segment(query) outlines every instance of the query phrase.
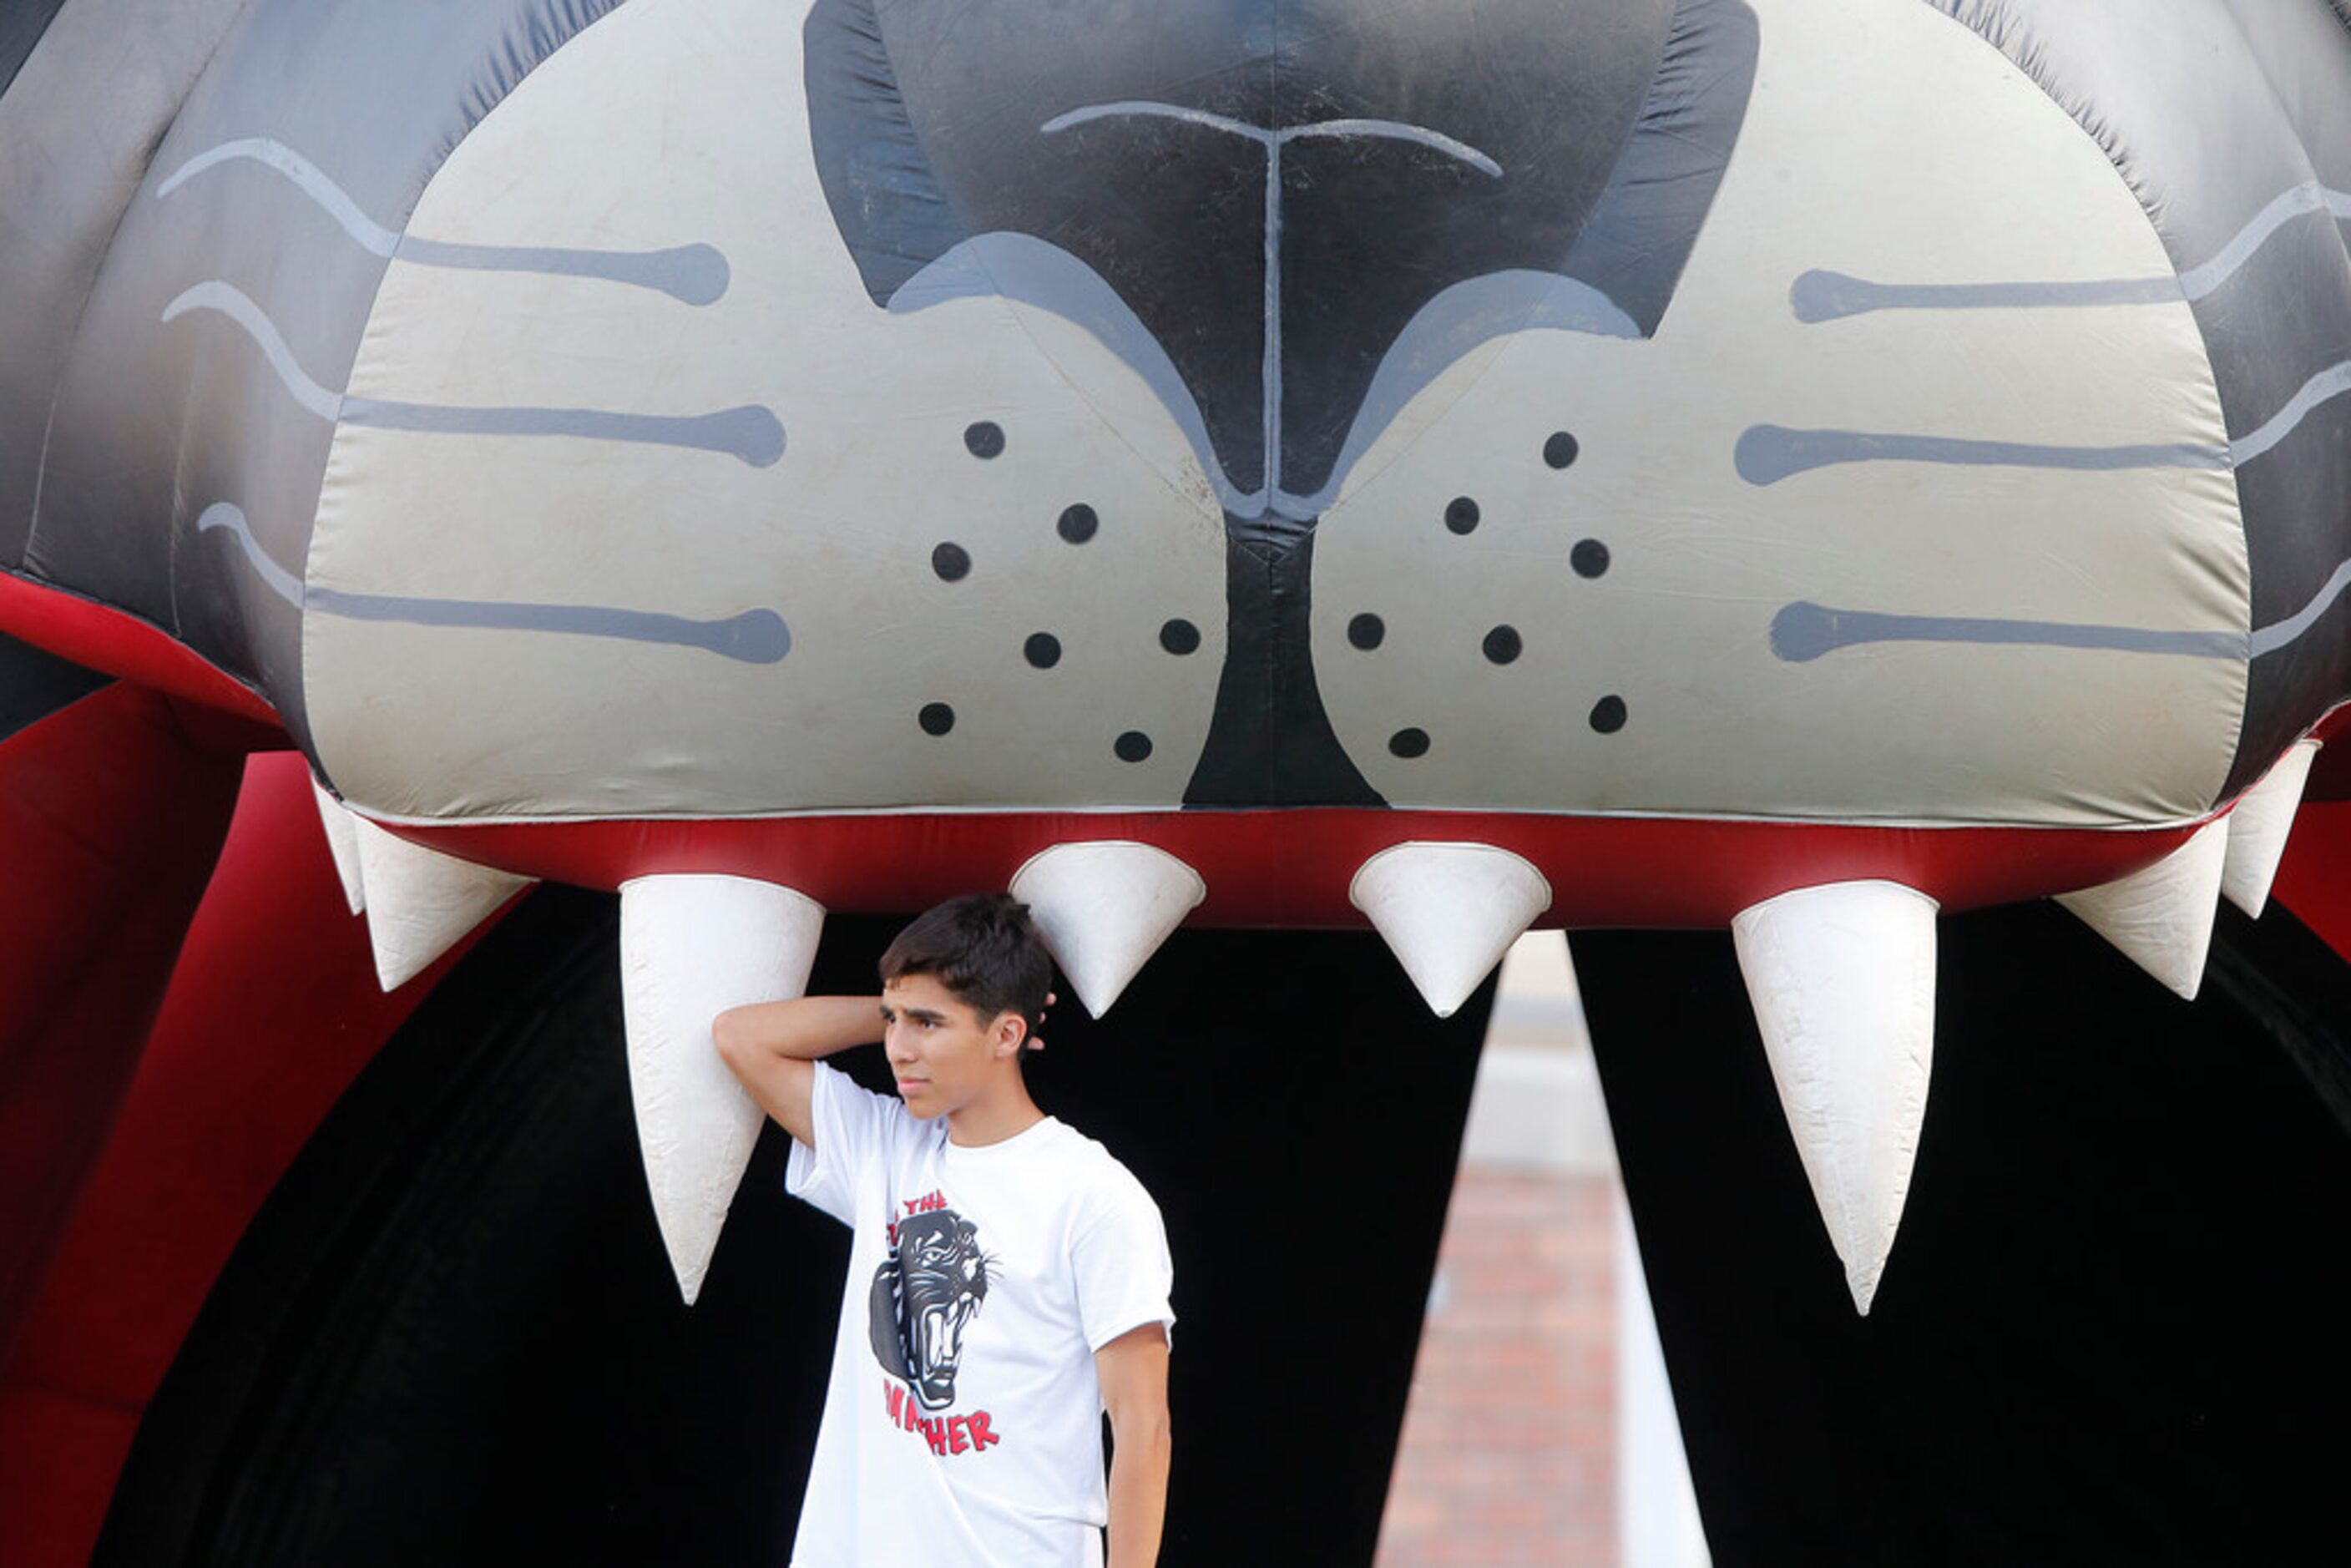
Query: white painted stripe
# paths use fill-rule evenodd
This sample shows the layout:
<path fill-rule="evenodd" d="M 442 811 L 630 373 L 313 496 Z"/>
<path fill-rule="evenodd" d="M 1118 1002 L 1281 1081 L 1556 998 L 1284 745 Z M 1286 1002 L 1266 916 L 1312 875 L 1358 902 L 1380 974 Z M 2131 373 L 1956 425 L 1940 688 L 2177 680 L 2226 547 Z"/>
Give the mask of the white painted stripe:
<path fill-rule="evenodd" d="M 1051 133 L 1099 120 L 1138 116 L 1176 120 L 1241 136 L 1271 149 L 1299 140 L 1363 137 L 1406 141 L 1436 150 L 1470 164 L 1490 177 L 1499 178 L 1504 172 L 1497 162 L 1470 144 L 1425 127 L 1379 119 L 1350 118 L 1272 129 L 1198 110 L 1149 100 L 1121 100 L 1071 110 L 1041 124 L 1040 132 Z"/>

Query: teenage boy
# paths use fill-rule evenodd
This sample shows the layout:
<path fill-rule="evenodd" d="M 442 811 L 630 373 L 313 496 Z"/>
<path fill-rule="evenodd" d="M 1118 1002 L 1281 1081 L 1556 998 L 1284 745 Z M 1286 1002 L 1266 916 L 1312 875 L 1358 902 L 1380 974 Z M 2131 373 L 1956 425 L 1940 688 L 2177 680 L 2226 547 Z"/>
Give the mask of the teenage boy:
<path fill-rule="evenodd" d="M 1005 894 L 953 899 L 915 919 L 882 956 L 880 998 L 806 998 L 728 1009 L 713 1025 L 717 1051 L 757 1101 L 791 1134 L 789 1190 L 852 1228 L 852 1250 L 824 1408 L 791 1562 L 794 1568 L 1096 1568 L 1107 1524 L 1109 1568 L 1149 1568 L 1158 1555 L 1170 1448 L 1166 1395 L 1172 1268 L 1156 1205 L 1102 1145 L 1039 1110 L 1026 1088 L 1021 1063 L 1050 998 L 1051 963 L 1022 905 Z M 816 1060 L 880 1038 L 901 1098 L 872 1094 Z M 1114 1450 L 1106 1491 L 1100 1424 L 1108 1412 Z"/>

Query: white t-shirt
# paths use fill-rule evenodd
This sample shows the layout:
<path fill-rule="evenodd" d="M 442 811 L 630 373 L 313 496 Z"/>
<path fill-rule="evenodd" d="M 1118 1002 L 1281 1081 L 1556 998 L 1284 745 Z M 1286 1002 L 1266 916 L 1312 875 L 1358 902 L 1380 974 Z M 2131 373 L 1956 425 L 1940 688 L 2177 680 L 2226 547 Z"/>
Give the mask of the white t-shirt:
<path fill-rule="evenodd" d="M 1107 1509 L 1095 1351 L 1127 1331 L 1152 1322 L 1171 1325 L 1172 1266 L 1158 1210 L 1139 1182 L 1100 1145 L 1050 1116 L 1006 1141 L 978 1148 L 952 1145 L 945 1120 L 917 1120 L 896 1097 L 869 1093 L 836 1070 L 818 1064 L 810 1097 L 816 1149 L 793 1142 L 788 1189 L 852 1227 L 852 1244 L 827 1396 L 792 1558 L 793 1568 L 1092 1568 L 1101 1563 Z"/>

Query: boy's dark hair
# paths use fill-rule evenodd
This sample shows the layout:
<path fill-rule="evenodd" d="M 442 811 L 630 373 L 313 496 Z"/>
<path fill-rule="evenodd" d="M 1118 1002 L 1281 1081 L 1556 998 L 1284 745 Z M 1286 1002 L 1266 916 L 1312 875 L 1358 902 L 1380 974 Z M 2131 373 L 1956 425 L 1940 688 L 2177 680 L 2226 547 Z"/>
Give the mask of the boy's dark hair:
<path fill-rule="evenodd" d="M 961 896 L 937 905 L 916 918 L 897 936 L 879 960 L 879 972 L 884 983 L 911 975 L 928 975 L 985 1020 L 1008 1011 L 1025 1018 L 1032 1033 L 1039 1026 L 1052 983 L 1052 961 L 1029 916 L 1028 906 L 1004 892 Z"/>

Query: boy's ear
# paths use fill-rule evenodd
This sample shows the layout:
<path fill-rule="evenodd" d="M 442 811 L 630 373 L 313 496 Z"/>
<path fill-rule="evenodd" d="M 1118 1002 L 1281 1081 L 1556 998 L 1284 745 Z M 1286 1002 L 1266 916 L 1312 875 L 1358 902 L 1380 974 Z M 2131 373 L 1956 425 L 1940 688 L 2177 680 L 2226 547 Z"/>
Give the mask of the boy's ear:
<path fill-rule="evenodd" d="M 1018 1012 L 1007 1011 L 998 1015 L 991 1026 L 991 1042 L 996 1053 L 1000 1057 L 1017 1055 L 1025 1044 L 1027 1030 L 1026 1019 Z"/>

